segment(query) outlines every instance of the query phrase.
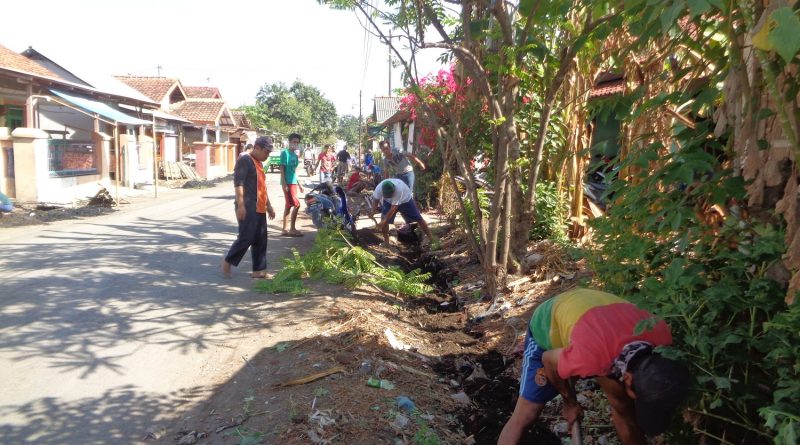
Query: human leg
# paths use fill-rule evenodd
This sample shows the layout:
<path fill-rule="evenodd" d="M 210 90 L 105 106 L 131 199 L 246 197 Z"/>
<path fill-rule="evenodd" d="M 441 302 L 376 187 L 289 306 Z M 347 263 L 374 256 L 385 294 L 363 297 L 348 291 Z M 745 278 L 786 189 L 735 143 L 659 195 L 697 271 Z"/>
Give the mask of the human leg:
<path fill-rule="evenodd" d="M 267 267 L 266 252 L 267 254 L 267 225 L 266 214 L 259 214 L 257 216 L 257 223 L 253 233 L 255 233 L 251 249 L 251 254 L 253 266 L 252 267 L 254 277 L 263 277 Z"/>
<path fill-rule="evenodd" d="M 382 220 L 386 220 L 385 224 L 382 227 L 382 232 L 384 243 L 388 245 L 390 244 L 389 235 L 389 225 L 394 222 L 394 215 L 390 218 L 386 218 L 388 213 L 391 208 L 391 204 L 387 201 L 383 200 L 381 210 Z"/>
<path fill-rule="evenodd" d="M 258 223 L 256 211 L 248 211 L 244 220 L 238 222 L 238 233 L 237 238 L 231 246 L 223 262 L 223 274 L 229 275 L 231 266 L 238 266 L 241 260 L 254 241 L 256 228 Z"/>
<path fill-rule="evenodd" d="M 544 351 L 537 344 L 528 330 L 525 343 L 520 384 L 520 394 L 511 417 L 504 427 L 498 440 L 498 445 L 508 445 L 517 444 L 523 432 L 534 422 L 538 419 L 546 403 L 558 394 L 557 390 L 547 381 L 541 359 Z"/>

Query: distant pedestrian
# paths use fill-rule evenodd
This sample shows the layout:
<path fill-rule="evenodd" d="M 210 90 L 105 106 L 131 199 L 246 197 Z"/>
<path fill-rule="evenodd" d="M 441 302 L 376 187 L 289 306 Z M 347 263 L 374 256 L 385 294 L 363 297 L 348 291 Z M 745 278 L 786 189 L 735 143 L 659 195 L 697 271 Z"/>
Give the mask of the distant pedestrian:
<path fill-rule="evenodd" d="M 333 171 L 335 167 L 336 160 L 336 156 L 332 153 L 332 149 L 330 145 L 325 145 L 322 152 L 319 156 L 317 162 L 316 168 L 319 169 L 320 182 L 324 182 L 327 180 L 332 178 Z"/>
<path fill-rule="evenodd" d="M 299 182 L 297 176 L 297 169 L 299 162 L 296 150 L 298 150 L 301 139 L 301 135 L 294 133 L 289 135 L 289 140 L 290 144 L 288 148 L 283 150 L 280 157 L 280 179 L 284 194 L 286 204 L 284 212 L 282 230 L 282 235 L 298 237 L 303 235 L 296 228 L 296 224 L 297 214 L 300 206 L 300 202 L 298 198 L 299 193 L 304 191 L 302 186 Z M 287 225 L 291 226 L 287 229 Z"/>
<path fill-rule="evenodd" d="M 237 159 L 234 170 L 235 210 L 238 223 L 238 235 L 222 263 L 223 277 L 231 278 L 231 266 L 238 266 L 249 247 L 252 257 L 252 278 L 264 278 L 266 274 L 267 262 L 266 258 L 267 246 L 267 216 L 274 218 L 275 214 L 268 198 L 265 175 L 262 164 L 268 157 L 273 145 L 272 139 L 266 135 L 258 138 L 250 152 L 244 154 Z"/>
<path fill-rule="evenodd" d="M 389 142 L 384 140 L 379 144 L 383 155 L 383 175 L 387 177 L 391 176 L 401 180 L 410 188 L 413 194 L 415 182 L 415 173 L 411 161 L 417 164 L 421 170 L 425 170 L 426 166 L 420 159 L 411 153 L 403 152 L 391 148 Z"/>
<path fill-rule="evenodd" d="M 372 169 L 374 162 L 374 158 L 372 153 L 370 150 L 366 150 L 366 152 L 364 158 L 364 167 L 365 171 L 370 172 L 372 171 Z"/>
<path fill-rule="evenodd" d="M 349 163 L 351 156 L 346 147 L 344 147 L 336 155 L 338 163 L 337 168 L 336 179 L 339 184 L 343 183 L 344 179 L 347 175 L 349 170 Z"/>

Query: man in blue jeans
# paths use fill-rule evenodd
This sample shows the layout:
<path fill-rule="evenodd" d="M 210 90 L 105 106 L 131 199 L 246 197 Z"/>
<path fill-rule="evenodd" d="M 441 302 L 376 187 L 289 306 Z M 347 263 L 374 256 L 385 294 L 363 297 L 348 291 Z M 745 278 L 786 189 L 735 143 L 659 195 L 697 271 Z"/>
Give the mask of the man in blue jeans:
<path fill-rule="evenodd" d="M 395 215 L 399 212 L 407 223 L 417 222 L 420 227 L 431 242 L 431 249 L 435 250 L 439 248 L 439 240 L 431 232 L 426 222 L 419 212 L 412 195 L 411 190 L 401 179 L 391 178 L 383 181 L 377 185 L 372 196 L 373 198 L 372 209 L 370 214 L 374 213 L 377 208 L 378 203 L 382 202 L 382 221 L 375 227 L 382 232 L 385 245 L 390 246 L 389 233 L 389 224 L 393 224 Z"/>
<path fill-rule="evenodd" d="M 425 164 L 417 157 L 411 153 L 403 152 L 395 149 L 391 149 L 389 142 L 384 140 L 380 144 L 380 148 L 383 154 L 384 176 L 392 176 L 403 181 L 413 193 L 415 181 L 415 173 L 411 161 L 417 164 L 420 169 L 424 171 L 426 168 Z"/>

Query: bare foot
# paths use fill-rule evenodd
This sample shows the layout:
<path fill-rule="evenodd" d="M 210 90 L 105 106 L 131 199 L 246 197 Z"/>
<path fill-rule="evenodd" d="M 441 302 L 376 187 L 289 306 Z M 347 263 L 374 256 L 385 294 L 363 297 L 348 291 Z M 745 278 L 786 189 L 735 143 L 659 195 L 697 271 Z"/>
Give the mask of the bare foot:
<path fill-rule="evenodd" d="M 231 267 L 231 263 L 230 263 L 223 259 L 223 261 L 221 267 L 222 274 L 224 278 L 232 278 Z"/>
<path fill-rule="evenodd" d="M 267 273 L 265 270 L 261 270 L 259 271 L 255 271 L 251 273 L 251 278 L 265 278 L 267 277 Z"/>

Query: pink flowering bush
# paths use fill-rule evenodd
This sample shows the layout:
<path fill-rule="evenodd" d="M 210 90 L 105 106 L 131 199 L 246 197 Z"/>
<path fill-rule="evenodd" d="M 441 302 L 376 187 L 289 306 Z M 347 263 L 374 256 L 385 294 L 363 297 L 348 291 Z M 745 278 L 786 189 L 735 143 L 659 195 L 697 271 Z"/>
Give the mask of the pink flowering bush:
<path fill-rule="evenodd" d="M 411 119 L 415 121 L 420 132 L 419 142 L 429 147 L 436 147 L 437 124 L 443 127 L 451 123 L 452 118 L 461 119 L 468 118 L 468 109 L 471 105 L 466 92 L 471 84 L 470 78 L 459 79 L 455 69 L 455 65 L 451 65 L 449 69 L 442 69 L 437 73 L 428 75 L 418 82 L 420 88 L 410 87 L 406 90 L 406 94 L 400 101 L 400 108 L 410 113 Z M 482 107 L 484 112 L 486 107 Z"/>

